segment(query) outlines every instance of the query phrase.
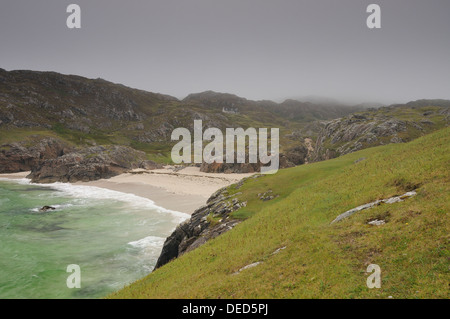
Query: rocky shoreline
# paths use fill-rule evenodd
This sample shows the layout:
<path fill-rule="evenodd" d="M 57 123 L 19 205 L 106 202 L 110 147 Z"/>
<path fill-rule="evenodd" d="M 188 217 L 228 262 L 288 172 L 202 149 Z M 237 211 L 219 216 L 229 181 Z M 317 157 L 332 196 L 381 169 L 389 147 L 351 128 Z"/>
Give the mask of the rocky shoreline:
<path fill-rule="evenodd" d="M 208 200 L 206 205 L 202 206 L 193 213 L 190 219 L 180 224 L 166 240 L 164 244 L 156 265 L 155 269 L 159 268 L 174 259 L 182 255 L 199 247 L 208 241 L 232 229 L 243 220 L 232 218 L 231 213 L 247 205 L 247 203 L 239 201 L 237 197 L 240 193 L 230 194 L 227 186 L 215 192 Z M 238 190 L 242 185 L 245 179 L 243 179 L 235 185 Z M 257 178 L 262 175 L 254 175 L 248 178 Z"/>
<path fill-rule="evenodd" d="M 31 179 L 33 183 L 41 183 L 90 181 L 113 177 L 134 169 L 140 168 L 149 170 L 152 169 L 162 168 L 162 165 L 146 159 L 146 154 L 126 146 L 120 146 L 116 145 L 108 146 L 74 147 L 56 138 L 46 138 L 42 139 L 37 139 L 33 142 L 24 142 L 5 144 L 0 147 L 0 173 L 13 173 L 27 171 L 32 171 L 27 177 Z"/>

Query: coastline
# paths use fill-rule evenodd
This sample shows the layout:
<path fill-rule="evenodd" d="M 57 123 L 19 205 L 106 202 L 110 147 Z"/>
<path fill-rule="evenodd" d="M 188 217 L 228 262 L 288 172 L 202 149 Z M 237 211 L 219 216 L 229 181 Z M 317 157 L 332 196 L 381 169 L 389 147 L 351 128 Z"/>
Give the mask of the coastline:
<path fill-rule="evenodd" d="M 241 174 L 207 173 L 200 172 L 199 167 L 186 167 L 176 172 L 170 165 L 162 169 L 150 170 L 139 169 L 107 179 L 102 179 L 94 181 L 71 183 L 74 185 L 80 185 L 93 186 L 126 193 L 132 194 L 152 200 L 156 205 L 170 210 L 182 212 L 191 215 L 195 210 L 204 205 L 210 196 L 219 189 L 237 182 L 243 178 L 253 175 L 253 173 Z M 0 178 L 19 179 L 25 178 L 30 172 L 19 172 L 21 173 L 0 174 Z"/>

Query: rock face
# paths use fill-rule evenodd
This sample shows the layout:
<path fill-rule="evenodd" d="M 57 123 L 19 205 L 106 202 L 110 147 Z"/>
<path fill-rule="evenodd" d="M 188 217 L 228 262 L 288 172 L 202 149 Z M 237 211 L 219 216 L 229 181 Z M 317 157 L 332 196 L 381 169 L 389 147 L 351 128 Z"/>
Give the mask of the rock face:
<path fill-rule="evenodd" d="M 223 163 L 213 163 L 209 164 L 205 162 L 201 164 L 200 170 L 201 172 L 212 173 L 257 173 L 261 171 L 261 166 L 265 166 L 261 162 L 255 163 L 248 163 L 248 158 L 246 163 L 225 163 L 225 159 Z M 283 168 L 294 167 L 294 166 L 304 164 L 308 155 L 308 150 L 304 145 L 299 145 L 288 150 L 284 153 L 280 153 L 279 160 L 279 168 Z"/>
<path fill-rule="evenodd" d="M 160 167 L 160 165 L 147 160 L 144 152 L 138 151 L 126 146 L 111 146 L 107 147 L 101 146 L 95 146 L 75 151 L 53 159 L 46 160 L 39 165 L 33 168 L 28 178 L 31 178 L 32 182 L 41 183 L 66 182 L 88 181 L 112 177 L 123 173 L 131 169 L 142 168 L 150 169 Z"/>
<path fill-rule="evenodd" d="M 403 105 L 395 105 L 365 112 L 353 114 L 344 118 L 336 119 L 328 122 L 319 134 L 312 157 L 312 161 L 317 161 L 326 160 L 360 150 L 369 147 L 386 144 L 407 142 L 432 131 L 449 125 L 450 121 L 448 115 L 450 104 L 448 101 L 436 100 L 420 101 L 413 102 Z M 433 120 L 429 120 L 432 116 Z"/>
<path fill-rule="evenodd" d="M 246 206 L 246 202 L 241 202 L 235 197 L 241 193 L 231 195 L 227 192 L 227 187 L 219 190 L 209 198 L 206 205 L 198 209 L 194 212 L 189 220 L 179 225 L 176 229 L 166 240 L 156 265 L 155 269 L 160 267 L 167 263 L 173 259 L 202 245 L 209 240 L 214 238 L 236 226 L 240 221 L 230 217 L 230 213 L 242 207 Z"/>
<path fill-rule="evenodd" d="M 25 142 L 5 144 L 0 146 L 0 173 L 11 173 L 25 171 L 29 171 L 43 163 L 46 160 L 56 158 L 70 152 L 72 148 L 64 142 L 54 138 L 45 138 L 47 139 L 35 140 Z"/>
<path fill-rule="evenodd" d="M 254 173 L 260 171 L 261 163 L 253 163 L 255 164 L 248 163 L 213 163 L 209 164 L 205 162 L 203 162 L 200 167 L 200 172 L 211 173 Z"/>
<path fill-rule="evenodd" d="M 14 143 L 5 144 L 0 146 L 0 173 L 12 173 L 26 171 L 32 171 L 28 177 L 32 179 L 32 182 L 41 183 L 87 181 L 111 177 L 136 168 L 151 169 L 162 168 L 162 165 L 146 159 L 145 153 L 126 146 L 103 146 L 81 147 L 76 148 L 56 138 L 41 138 L 36 136 L 25 141 Z"/>

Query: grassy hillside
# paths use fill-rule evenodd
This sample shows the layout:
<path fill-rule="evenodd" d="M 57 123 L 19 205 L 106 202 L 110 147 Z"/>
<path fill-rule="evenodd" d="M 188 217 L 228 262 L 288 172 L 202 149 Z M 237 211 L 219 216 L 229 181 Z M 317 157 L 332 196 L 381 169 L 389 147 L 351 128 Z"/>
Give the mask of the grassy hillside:
<path fill-rule="evenodd" d="M 235 213 L 235 218 L 247 218 L 232 230 L 160 268 L 153 273 L 108 297 L 115 298 L 388 298 L 449 298 L 449 257 L 450 223 L 448 215 L 449 207 L 450 127 L 405 144 L 394 144 L 367 149 L 327 161 L 281 170 L 275 175 L 247 180 L 239 190 L 241 200 L 248 200 L 248 205 Z M 341 222 L 331 225 L 331 221 L 340 214 L 357 206 L 376 200 L 402 194 L 416 188 L 418 195 L 399 203 L 382 205 L 360 212 Z M 381 266 L 382 289 L 367 289 L 367 266 L 372 263 Z M 263 203 L 257 195 L 270 189 L 279 197 Z M 375 218 L 387 220 L 383 226 L 371 226 L 366 223 Z M 235 274 L 240 268 L 256 262 L 263 263 Z M 275 254 L 276 249 L 287 247 Z"/>
<path fill-rule="evenodd" d="M 170 150 L 175 143 L 171 141 L 171 133 L 175 128 L 186 127 L 192 131 L 194 120 L 202 119 L 204 127 L 218 127 L 223 131 L 229 127 L 280 128 L 280 140 L 281 150 L 285 150 L 303 145 L 305 137 L 314 137 L 319 133 L 320 125 L 309 125 L 316 120 L 329 120 L 365 109 L 359 106 L 351 106 L 304 103 L 292 100 L 288 105 L 267 101 L 253 101 L 230 94 L 209 91 L 189 95 L 183 101 L 171 96 L 134 89 L 101 79 L 90 79 L 74 75 L 66 75 L 53 72 L 42 72 L 22 70 L 6 71 L 0 68 L 0 144 L 25 140 L 32 135 L 43 137 L 57 137 L 65 141 L 78 146 L 104 145 L 125 145 L 146 152 L 149 159 L 163 163 L 171 163 Z M 302 130 L 308 126 L 307 131 Z"/>
<path fill-rule="evenodd" d="M 231 94 L 208 91 L 190 95 L 182 100 L 166 95 L 142 91 L 100 79 L 90 79 L 78 76 L 59 74 L 54 72 L 18 71 L 6 71 L 0 68 L 0 145 L 16 141 L 34 140 L 38 137 L 57 137 L 68 143 L 82 147 L 96 145 L 124 145 L 146 152 L 149 159 L 161 163 L 171 163 L 170 152 L 175 142 L 170 138 L 174 128 L 185 127 L 192 131 L 194 120 L 202 120 L 204 128 L 216 127 L 224 131 L 228 127 L 280 128 L 280 151 L 286 155 L 297 153 L 286 158 L 296 165 L 306 160 L 310 162 L 326 159 L 380 144 L 406 142 L 442 127 L 448 123 L 450 101 L 440 100 L 421 100 L 402 105 L 395 105 L 377 110 L 369 110 L 362 106 L 347 106 L 334 103 L 312 103 L 288 100 L 282 103 L 267 101 L 253 101 Z M 313 139 L 314 152 L 298 152 L 299 148 L 306 147 L 305 138 Z M 342 118 L 355 112 L 361 112 L 356 116 Z"/>

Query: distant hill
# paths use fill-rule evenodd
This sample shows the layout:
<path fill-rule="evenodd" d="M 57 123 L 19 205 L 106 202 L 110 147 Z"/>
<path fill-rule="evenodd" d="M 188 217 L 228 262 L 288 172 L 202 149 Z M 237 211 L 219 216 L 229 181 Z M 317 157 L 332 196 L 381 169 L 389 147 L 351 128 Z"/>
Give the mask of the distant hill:
<path fill-rule="evenodd" d="M 202 120 L 204 127 L 217 127 L 223 130 L 228 127 L 280 127 L 281 149 L 291 149 L 304 146 L 304 138 L 319 132 L 320 126 L 311 124 L 314 120 L 331 119 L 361 109 L 357 107 L 337 108 L 333 106 L 308 104 L 307 108 L 300 103 L 296 106 L 276 103 L 269 101 L 253 101 L 230 94 L 209 91 L 190 95 L 181 101 L 171 96 L 134 89 L 100 79 L 88 79 L 80 76 L 59 74 L 54 72 L 18 71 L 6 71 L 0 68 L 0 148 L 11 149 L 11 143 L 22 143 L 11 156 L 3 155 L 3 163 L 14 157 L 22 161 L 16 165 L 7 165 L 24 169 L 31 169 L 31 164 L 39 161 L 35 159 L 27 161 L 19 154 L 20 148 L 29 145 L 38 145 L 42 139 L 44 146 L 48 139 L 56 139 L 56 144 L 69 144 L 75 147 L 90 147 L 98 145 L 113 145 L 128 146 L 146 153 L 149 159 L 162 163 L 170 163 L 170 151 L 174 142 L 170 141 L 171 132 L 178 127 L 186 127 L 192 131 L 194 120 Z M 27 149 L 26 153 L 41 156 L 36 151 Z M 51 152 L 40 157 L 47 159 Z M 292 113 L 298 114 L 293 118 Z"/>
<path fill-rule="evenodd" d="M 53 72 L 19 71 L 6 71 L 0 68 L 0 162 L 6 163 L 0 173 L 16 169 L 31 170 L 39 163 L 56 158 L 61 153 L 60 148 L 49 150 L 47 145 L 64 145 L 65 149 L 76 149 L 77 154 L 89 154 L 81 149 L 99 146 L 122 146 L 145 152 L 146 159 L 159 163 L 171 163 L 170 152 L 174 143 L 169 139 L 174 128 L 185 127 L 192 131 L 194 120 L 202 120 L 204 128 L 217 127 L 223 131 L 229 127 L 280 128 L 281 168 L 334 157 L 364 148 L 388 143 L 408 141 L 440 128 L 448 124 L 448 101 L 436 100 L 426 100 L 368 110 L 367 105 L 347 106 L 332 102 L 313 103 L 288 100 L 281 103 L 270 101 L 253 101 L 232 94 L 209 91 L 190 94 L 183 100 L 167 95 L 134 89 L 100 79 L 89 79 L 74 75 L 65 75 Z M 203 165 L 203 171 L 243 171 L 243 166 L 222 167 Z M 108 157 L 102 155 L 100 161 Z"/>
<path fill-rule="evenodd" d="M 292 119 L 289 113 L 281 111 L 286 108 L 299 110 L 304 108 L 301 103 L 296 106 L 275 103 L 270 101 L 251 101 L 234 95 L 209 91 L 190 95 L 181 101 L 171 96 L 134 89 L 100 79 L 89 79 L 73 75 L 64 75 L 52 72 L 18 71 L 7 71 L 0 69 L 0 127 L 60 129 L 71 130 L 91 135 L 95 139 L 96 135 L 108 134 L 112 143 L 116 140 L 118 131 L 130 139 L 146 143 L 168 141 L 172 128 L 182 126 L 189 127 L 194 119 L 202 119 L 208 127 L 214 125 L 218 127 L 252 124 L 269 124 L 278 125 L 287 121 L 295 123 L 296 119 Z M 335 106 L 319 105 L 309 105 L 302 112 L 309 112 L 314 109 L 318 110 L 318 116 L 312 114 L 308 116 L 310 120 L 335 118 L 360 109 L 356 107 L 347 107 L 337 111 Z"/>

